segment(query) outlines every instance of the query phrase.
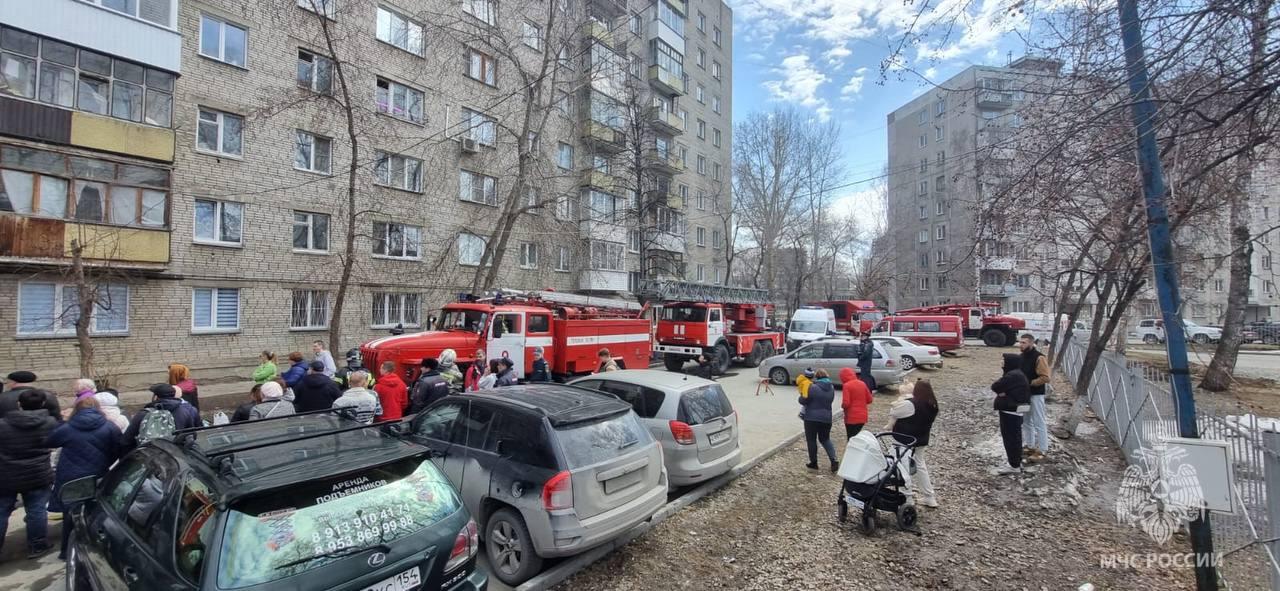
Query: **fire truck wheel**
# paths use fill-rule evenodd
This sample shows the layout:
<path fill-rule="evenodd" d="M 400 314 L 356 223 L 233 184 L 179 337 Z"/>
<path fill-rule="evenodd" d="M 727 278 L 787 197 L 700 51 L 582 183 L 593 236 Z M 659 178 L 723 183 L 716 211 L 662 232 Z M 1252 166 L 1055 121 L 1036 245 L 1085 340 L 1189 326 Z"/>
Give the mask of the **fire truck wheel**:
<path fill-rule="evenodd" d="M 748 357 L 745 360 L 744 364 L 748 367 L 758 367 L 766 356 L 764 352 L 764 348 L 761 342 L 757 342 L 753 344 L 752 350 Z"/>
<path fill-rule="evenodd" d="M 665 367 L 668 371 L 677 372 L 681 371 L 686 361 L 684 358 L 672 353 L 664 354 L 663 360 Z"/>
<path fill-rule="evenodd" d="M 1008 344 L 1005 334 L 999 330 L 991 329 L 993 330 L 988 330 L 982 334 L 982 338 L 985 345 L 991 347 L 1002 347 Z"/>
<path fill-rule="evenodd" d="M 732 359 L 729 349 L 724 343 L 714 346 L 715 351 L 712 358 L 713 368 L 713 373 L 717 375 L 722 375 L 726 373 L 730 366 Z"/>

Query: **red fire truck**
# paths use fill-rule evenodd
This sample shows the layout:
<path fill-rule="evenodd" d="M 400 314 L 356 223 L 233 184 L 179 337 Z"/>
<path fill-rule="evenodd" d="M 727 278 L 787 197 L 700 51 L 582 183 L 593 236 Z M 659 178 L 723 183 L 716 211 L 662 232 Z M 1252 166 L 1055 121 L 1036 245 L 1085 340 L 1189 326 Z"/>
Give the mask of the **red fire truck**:
<path fill-rule="evenodd" d="M 971 304 L 949 304 L 905 309 L 896 311 L 895 315 L 913 315 L 942 314 L 960 317 L 965 337 L 972 338 L 980 337 L 987 346 L 1001 347 L 1013 344 L 1021 330 L 1027 328 L 1024 319 L 998 314 L 999 304 L 990 302 L 979 302 Z"/>
<path fill-rule="evenodd" d="M 443 307 L 435 330 L 376 339 L 361 345 L 362 364 L 376 373 L 384 361 L 393 360 L 402 376 L 415 377 L 422 359 L 439 356 L 444 349 L 455 349 L 460 367 L 474 362 L 476 350 L 484 350 L 488 359 L 511 358 L 518 377 L 523 377 L 532 370 L 534 347 L 542 346 L 551 373 L 559 375 L 589 374 L 598 367 L 597 352 L 606 347 L 621 367 L 646 368 L 650 357 L 650 322 L 642 317 L 643 308 L 636 302 L 547 291 L 520 292 L 509 290 L 500 290 L 482 298 L 466 295 Z"/>
<path fill-rule="evenodd" d="M 870 332 L 885 315 L 885 311 L 877 306 L 874 301 L 864 300 L 834 300 L 832 301 L 812 302 L 806 305 L 831 309 L 835 315 L 838 330 L 844 332 Z"/>
<path fill-rule="evenodd" d="M 766 290 L 703 284 L 678 281 L 645 281 L 641 289 L 641 298 L 657 310 L 656 351 L 663 353 L 664 366 L 671 371 L 679 371 L 687 361 L 694 360 L 700 355 L 706 355 L 711 361 L 713 373 L 724 374 L 735 359 L 750 367 L 756 367 L 766 358 L 783 349 L 785 334 L 768 329 L 768 319 L 773 310 Z"/>

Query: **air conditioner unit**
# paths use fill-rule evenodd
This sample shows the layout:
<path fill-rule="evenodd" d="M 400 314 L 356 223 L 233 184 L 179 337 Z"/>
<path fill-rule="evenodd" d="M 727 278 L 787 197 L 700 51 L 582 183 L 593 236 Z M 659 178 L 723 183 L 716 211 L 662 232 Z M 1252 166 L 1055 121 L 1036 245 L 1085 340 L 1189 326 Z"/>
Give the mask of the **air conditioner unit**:
<path fill-rule="evenodd" d="M 461 140 L 461 150 L 465 153 L 475 153 L 479 152 L 480 146 L 479 142 L 472 138 L 463 137 Z"/>

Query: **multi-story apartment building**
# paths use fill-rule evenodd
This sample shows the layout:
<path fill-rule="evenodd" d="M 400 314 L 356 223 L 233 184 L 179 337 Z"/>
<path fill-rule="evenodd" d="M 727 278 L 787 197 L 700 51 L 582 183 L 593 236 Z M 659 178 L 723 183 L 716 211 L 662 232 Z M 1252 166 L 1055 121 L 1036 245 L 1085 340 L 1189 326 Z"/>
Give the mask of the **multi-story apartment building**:
<path fill-rule="evenodd" d="M 0 366 L 30 368 L 55 379 L 77 374 L 76 285 L 91 288 L 96 373 L 128 388 L 156 376 L 169 362 L 184 362 L 209 378 L 242 374 L 259 351 L 305 351 L 340 322 L 342 349 L 395 329 L 425 329 L 438 306 L 479 285 L 624 294 L 646 273 L 716 281 L 723 267 L 723 230 L 716 223 L 729 206 L 731 11 L 719 0 L 660 1 L 638 6 L 607 0 L 559 3 L 553 12 L 542 2 L 406 0 L 145 0 L 130 4 L 93 0 L 53 0 L 0 6 L 3 55 L 3 188 L 0 201 L 0 292 L 17 302 L 0 313 Z M 643 180 L 629 186 L 617 180 L 635 172 L 615 156 L 628 141 L 645 141 Z M 606 113 L 643 112 L 647 131 L 627 139 L 625 123 Z M 641 265 L 639 254 L 653 247 L 670 250 L 674 266 Z M 347 260 L 351 265 L 340 320 L 333 319 Z M 660 184 L 667 198 L 656 207 L 642 208 Z M 642 103 L 642 111 L 615 108 L 627 100 Z"/>

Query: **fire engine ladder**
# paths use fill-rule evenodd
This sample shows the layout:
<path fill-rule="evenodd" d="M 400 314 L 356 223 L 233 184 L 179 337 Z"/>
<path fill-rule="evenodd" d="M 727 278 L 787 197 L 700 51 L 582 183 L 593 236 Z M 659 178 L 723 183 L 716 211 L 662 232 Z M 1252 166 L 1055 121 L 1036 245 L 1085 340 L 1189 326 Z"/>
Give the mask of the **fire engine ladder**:
<path fill-rule="evenodd" d="M 550 291 L 523 291 L 507 289 L 501 289 L 490 292 L 495 296 L 499 295 L 505 298 L 516 298 L 533 299 L 576 307 L 585 307 L 604 308 L 639 312 L 643 308 L 639 303 L 627 300 L 600 297 Z"/>
<path fill-rule="evenodd" d="M 639 292 L 643 298 L 648 300 L 710 302 L 733 304 L 771 304 L 768 290 L 762 289 L 727 286 L 671 280 L 647 280 L 642 282 Z"/>

